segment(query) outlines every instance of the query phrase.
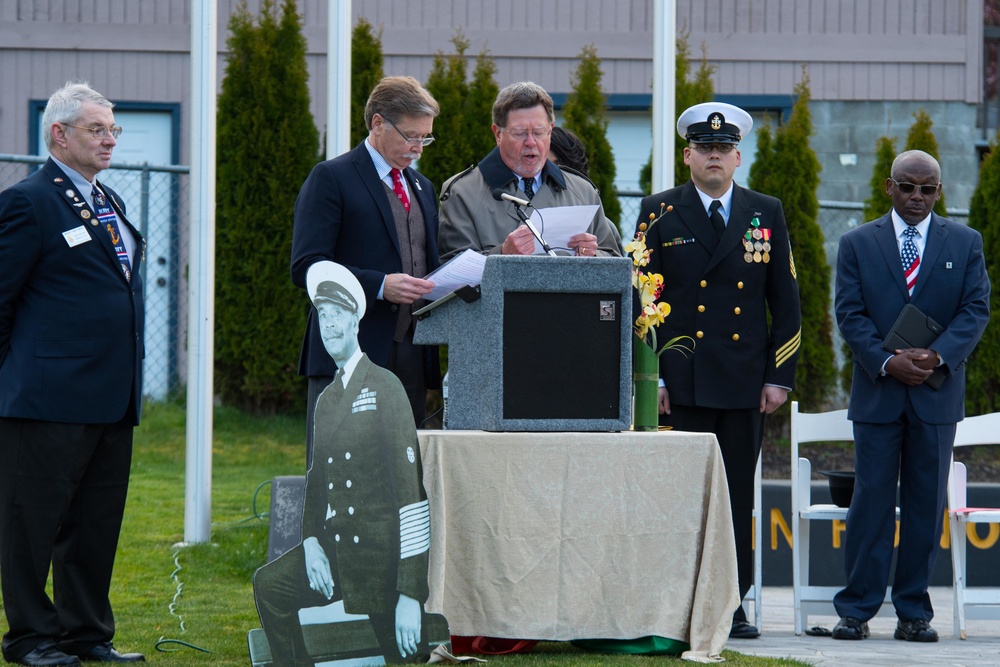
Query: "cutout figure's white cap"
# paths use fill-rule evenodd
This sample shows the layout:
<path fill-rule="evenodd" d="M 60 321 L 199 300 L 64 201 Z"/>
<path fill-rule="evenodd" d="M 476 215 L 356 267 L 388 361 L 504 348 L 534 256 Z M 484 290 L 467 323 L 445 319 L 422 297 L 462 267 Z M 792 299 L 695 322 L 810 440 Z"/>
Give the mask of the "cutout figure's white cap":
<path fill-rule="evenodd" d="M 359 319 L 364 316 L 366 309 L 366 299 L 362 286 L 355 276 L 344 266 L 331 261 L 320 261 L 310 266 L 307 271 L 306 280 L 308 295 L 315 306 L 318 301 L 327 301 L 335 303 L 357 314 Z"/>
<path fill-rule="evenodd" d="M 717 102 L 709 102 L 692 106 L 684 111 L 678 119 L 677 130 L 679 135 L 691 143 L 719 143 L 738 144 L 742 138 L 749 134 L 753 126 L 752 117 L 744 110 L 733 105 Z"/>

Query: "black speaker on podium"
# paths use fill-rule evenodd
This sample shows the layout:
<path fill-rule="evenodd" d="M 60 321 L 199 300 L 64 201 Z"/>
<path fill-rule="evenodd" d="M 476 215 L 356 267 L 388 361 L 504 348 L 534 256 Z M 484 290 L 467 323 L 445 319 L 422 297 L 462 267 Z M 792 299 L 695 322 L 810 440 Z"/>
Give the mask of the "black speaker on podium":
<path fill-rule="evenodd" d="M 508 292 L 504 294 L 503 337 L 503 418 L 508 419 L 616 419 L 620 409 L 619 383 L 621 350 L 619 318 L 621 314 L 621 295 L 609 293 L 568 293 Z"/>

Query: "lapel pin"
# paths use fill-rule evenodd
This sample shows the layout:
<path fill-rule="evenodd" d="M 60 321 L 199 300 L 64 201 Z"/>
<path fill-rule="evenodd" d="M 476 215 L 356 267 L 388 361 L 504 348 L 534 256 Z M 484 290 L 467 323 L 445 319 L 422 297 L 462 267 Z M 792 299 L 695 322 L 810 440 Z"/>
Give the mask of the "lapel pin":
<path fill-rule="evenodd" d="M 953 266 L 952 262 L 948 261 L 950 262 L 946 262 L 945 267 L 947 269 L 952 269 L 953 267 Z"/>
<path fill-rule="evenodd" d="M 53 182 L 59 184 L 57 183 L 61 183 L 65 180 L 61 177 L 57 177 L 53 179 Z"/>
<path fill-rule="evenodd" d="M 71 198 L 75 198 L 76 197 L 76 193 L 72 189 L 68 189 L 65 193 L 67 197 Z"/>
<path fill-rule="evenodd" d="M 91 216 L 90 212 L 85 209 L 80 212 L 81 216 L 84 220 L 89 219 Z"/>

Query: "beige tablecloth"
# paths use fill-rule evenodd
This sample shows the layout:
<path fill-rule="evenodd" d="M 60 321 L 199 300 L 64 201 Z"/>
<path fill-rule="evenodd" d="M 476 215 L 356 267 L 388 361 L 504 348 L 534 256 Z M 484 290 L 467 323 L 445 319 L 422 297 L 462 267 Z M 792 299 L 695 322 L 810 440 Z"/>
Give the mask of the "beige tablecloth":
<path fill-rule="evenodd" d="M 691 646 L 687 659 L 717 659 L 727 640 L 733 613 L 739 603 L 734 539 L 724 467 L 714 435 L 676 432 L 642 433 L 490 433 L 475 431 L 420 431 L 425 486 L 430 500 L 432 539 L 430 554 L 428 611 L 444 614 L 454 634 L 556 640 L 595 638 L 626 639 L 656 635 L 687 641 Z"/>

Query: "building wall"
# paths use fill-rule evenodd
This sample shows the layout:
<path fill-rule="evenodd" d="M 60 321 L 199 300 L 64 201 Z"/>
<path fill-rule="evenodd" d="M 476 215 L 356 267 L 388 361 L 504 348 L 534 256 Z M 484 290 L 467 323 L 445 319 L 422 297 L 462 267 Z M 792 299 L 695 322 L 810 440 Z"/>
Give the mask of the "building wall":
<path fill-rule="evenodd" d="M 821 199 L 857 199 L 868 179 L 874 141 L 883 132 L 904 136 L 911 112 L 924 107 L 931 115 L 943 149 L 950 205 L 965 206 L 974 186 L 977 161 L 975 146 L 993 136 L 991 131 L 976 128 L 977 105 L 981 103 L 982 1 L 966 0 L 676 0 L 678 30 L 687 32 L 695 56 L 703 48 L 715 71 L 715 92 L 735 101 L 760 96 L 789 96 L 806 66 L 809 75 L 817 133 L 813 140 L 823 165 Z M 190 0 L 95 0 L 72 2 L 49 0 L 3 0 L 0 9 L 0 153 L 27 153 L 29 146 L 29 100 L 43 100 L 67 79 L 85 79 L 113 100 L 181 104 L 180 163 L 188 163 L 190 72 Z M 452 39 L 459 30 L 470 43 L 470 58 L 486 49 L 496 60 L 499 85 L 530 78 L 557 95 L 569 92 L 576 58 L 584 45 L 594 43 L 602 60 L 605 92 L 619 96 L 647 96 L 651 92 L 653 31 L 653 0 L 353 0 L 352 12 L 381 28 L 386 72 L 426 79 L 436 52 L 453 53 Z M 309 48 L 308 63 L 314 117 L 322 130 L 325 123 L 327 16 L 326 0 L 298 0 Z M 650 147 L 637 140 L 613 147 L 629 166 L 625 181 L 634 181 L 633 164 L 644 161 Z M 218 1 L 219 48 L 224 52 L 229 19 L 238 0 Z M 858 156 L 858 166 L 841 166 L 841 154 Z M 219 57 L 219 77 L 225 75 L 225 53 Z M 250 11 L 256 14 L 260 0 L 247 0 Z"/>

